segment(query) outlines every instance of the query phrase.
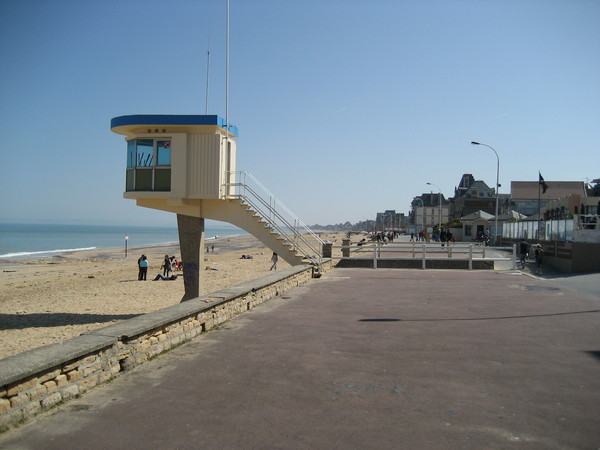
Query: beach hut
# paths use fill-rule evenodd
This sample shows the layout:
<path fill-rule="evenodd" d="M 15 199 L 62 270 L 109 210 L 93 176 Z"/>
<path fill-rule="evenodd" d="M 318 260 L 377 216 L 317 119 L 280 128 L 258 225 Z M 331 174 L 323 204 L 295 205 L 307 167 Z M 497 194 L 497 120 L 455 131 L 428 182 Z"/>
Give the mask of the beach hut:
<path fill-rule="evenodd" d="M 475 241 L 488 230 L 489 233 L 489 228 L 493 221 L 494 216 L 481 210 L 477 211 L 460 219 L 463 226 L 463 240 L 467 242 Z"/>

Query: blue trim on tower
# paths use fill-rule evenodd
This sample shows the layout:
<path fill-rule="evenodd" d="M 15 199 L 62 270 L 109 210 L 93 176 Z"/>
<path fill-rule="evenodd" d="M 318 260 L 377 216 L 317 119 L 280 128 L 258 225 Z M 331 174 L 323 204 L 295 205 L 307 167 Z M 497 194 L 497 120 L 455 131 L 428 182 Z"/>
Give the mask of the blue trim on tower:
<path fill-rule="evenodd" d="M 225 129 L 226 124 L 225 119 L 216 115 L 128 115 L 126 116 L 119 116 L 111 119 L 111 129 L 122 126 L 139 125 L 149 126 L 172 125 L 215 125 Z M 228 128 L 230 133 L 238 137 L 238 130 L 236 126 L 230 126 Z"/>

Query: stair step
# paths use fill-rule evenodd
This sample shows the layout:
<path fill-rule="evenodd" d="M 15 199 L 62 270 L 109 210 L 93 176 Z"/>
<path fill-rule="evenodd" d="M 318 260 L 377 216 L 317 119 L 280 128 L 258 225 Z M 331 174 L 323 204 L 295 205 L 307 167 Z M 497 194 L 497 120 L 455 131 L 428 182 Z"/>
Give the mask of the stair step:
<path fill-rule="evenodd" d="M 312 253 L 316 252 L 317 254 L 320 252 L 307 248 L 303 250 L 304 244 L 303 239 L 293 229 L 289 233 L 283 232 L 277 228 L 277 223 L 270 218 L 263 217 L 249 205 L 246 209 L 253 217 L 256 217 L 256 223 L 264 225 L 265 230 L 267 230 L 278 245 L 282 252 L 290 257 L 294 264 L 309 264 L 318 267 L 319 256 L 307 256 L 306 253 L 308 251 Z"/>
<path fill-rule="evenodd" d="M 287 252 L 296 263 L 314 263 L 316 257 L 310 257 L 306 255 L 307 249 L 302 250 L 303 244 L 297 241 L 294 235 L 298 236 L 293 229 L 290 233 L 282 232 L 277 228 L 277 221 L 273 221 L 273 218 L 265 217 L 253 206 L 253 203 L 242 197 L 240 203 L 241 208 L 248 213 L 257 224 L 262 224 L 264 228 L 278 244 L 279 248 L 283 247 L 282 251 Z"/>

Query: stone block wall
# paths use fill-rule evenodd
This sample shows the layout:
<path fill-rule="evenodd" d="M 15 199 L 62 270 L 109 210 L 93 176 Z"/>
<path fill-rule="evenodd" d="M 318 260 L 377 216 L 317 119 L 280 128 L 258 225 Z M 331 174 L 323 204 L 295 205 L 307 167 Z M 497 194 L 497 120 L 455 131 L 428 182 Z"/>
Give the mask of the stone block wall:
<path fill-rule="evenodd" d="M 295 266 L 247 283 L 184 302 L 155 312 L 143 315 L 87 333 L 73 339 L 39 348 L 0 360 L 0 428 L 5 428 L 26 420 L 46 409 L 79 396 L 95 386 L 139 365 L 161 353 L 188 341 L 292 288 L 308 282 L 312 275 L 312 267 Z"/>
<path fill-rule="evenodd" d="M 542 245 L 544 255 L 543 266 L 548 266 L 560 272 L 568 273 L 596 272 L 600 271 L 600 243 L 578 242 L 552 241 L 546 241 L 528 240 L 527 242 L 531 245 L 539 243 Z M 503 238 L 503 244 L 519 244 L 521 239 L 511 239 Z"/>

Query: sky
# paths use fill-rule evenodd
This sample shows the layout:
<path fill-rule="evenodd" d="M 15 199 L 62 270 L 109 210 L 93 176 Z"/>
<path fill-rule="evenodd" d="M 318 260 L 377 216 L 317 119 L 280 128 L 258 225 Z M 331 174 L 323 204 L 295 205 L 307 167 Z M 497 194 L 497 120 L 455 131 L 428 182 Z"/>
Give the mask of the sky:
<path fill-rule="evenodd" d="M 238 127 L 237 168 L 252 173 L 308 225 L 373 220 L 377 212 L 391 209 L 408 214 L 412 198 L 420 194 L 439 191 L 451 198 L 464 172 L 495 186 L 497 158 L 490 148 L 470 145 L 471 140 L 486 143 L 497 151 L 500 163 L 500 193 L 510 193 L 510 181 L 537 181 L 539 170 L 547 181 L 591 181 L 600 175 L 600 1 L 592 0 L 230 0 L 230 55 L 229 120 Z M 207 73 L 209 67 L 208 113 L 226 116 L 225 85 L 226 0 L 0 0 L 0 160 L 2 164 L 0 222 L 121 224 L 175 226 L 175 215 L 135 206 L 135 201 L 124 199 L 126 148 L 123 136 L 110 132 L 110 118 L 132 114 L 205 114 Z"/>

